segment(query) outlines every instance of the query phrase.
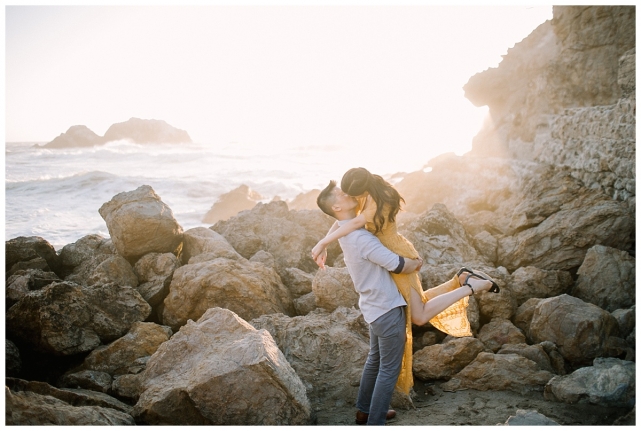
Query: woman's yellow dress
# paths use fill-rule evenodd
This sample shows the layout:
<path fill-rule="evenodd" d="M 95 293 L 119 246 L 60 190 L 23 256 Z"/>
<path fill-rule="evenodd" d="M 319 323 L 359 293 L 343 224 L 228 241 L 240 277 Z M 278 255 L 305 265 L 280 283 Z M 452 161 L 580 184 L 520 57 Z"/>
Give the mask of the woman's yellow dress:
<path fill-rule="evenodd" d="M 459 280 L 456 276 L 444 284 L 424 291 L 421 284 L 418 272 L 407 274 L 397 274 L 391 273 L 399 291 L 407 303 L 406 316 L 406 341 L 402 368 L 395 388 L 408 395 L 413 385 L 412 362 L 412 331 L 410 300 L 410 289 L 414 289 L 421 297 L 423 303 L 437 296 L 460 287 Z M 466 311 L 468 304 L 468 297 L 466 296 L 449 307 L 429 321 L 434 327 L 452 336 L 460 337 L 472 335 Z M 387 216 L 390 210 L 384 211 L 385 220 L 381 231 L 375 234 L 388 249 L 400 256 L 407 258 L 415 259 L 419 257 L 418 253 L 410 241 L 398 232 L 396 222 L 390 222 Z M 366 229 L 373 233 L 375 232 L 374 217 L 376 210 L 376 204 L 371 198 L 362 212 L 366 221 Z M 359 199 L 359 208 L 363 209 L 366 199 Z"/>

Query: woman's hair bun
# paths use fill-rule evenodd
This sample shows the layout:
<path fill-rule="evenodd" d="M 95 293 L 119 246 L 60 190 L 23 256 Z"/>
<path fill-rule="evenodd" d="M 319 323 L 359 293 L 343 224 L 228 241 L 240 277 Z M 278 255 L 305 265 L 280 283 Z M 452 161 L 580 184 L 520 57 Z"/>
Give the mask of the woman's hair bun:
<path fill-rule="evenodd" d="M 341 182 L 341 190 L 351 196 L 358 196 L 369 190 L 372 174 L 366 169 L 361 167 L 349 169 L 343 176 Z"/>

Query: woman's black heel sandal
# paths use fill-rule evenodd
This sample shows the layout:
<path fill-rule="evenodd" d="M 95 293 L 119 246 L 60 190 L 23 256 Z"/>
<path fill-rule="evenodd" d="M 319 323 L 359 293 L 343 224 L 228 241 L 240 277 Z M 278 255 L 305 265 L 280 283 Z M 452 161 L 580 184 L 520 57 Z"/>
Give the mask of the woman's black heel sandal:
<path fill-rule="evenodd" d="M 474 277 L 491 282 L 492 286 L 489 292 L 494 293 L 499 293 L 500 289 L 497 283 L 490 277 L 484 273 L 479 271 L 475 272 L 467 268 L 463 267 L 457 273 L 457 277 L 461 275 L 462 273 L 467 272 L 468 274 L 463 285 L 464 286 L 469 286 L 473 293 L 475 293 L 468 281 L 470 277 Z"/>

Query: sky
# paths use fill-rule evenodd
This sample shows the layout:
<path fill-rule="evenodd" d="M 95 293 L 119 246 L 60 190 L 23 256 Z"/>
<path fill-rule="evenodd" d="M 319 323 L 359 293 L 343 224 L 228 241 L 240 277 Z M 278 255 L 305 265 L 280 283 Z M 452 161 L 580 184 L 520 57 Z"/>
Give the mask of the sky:
<path fill-rule="evenodd" d="M 452 151 L 460 154 L 469 150 L 488 108 L 476 108 L 464 96 L 463 85 L 475 74 L 497 66 L 508 50 L 552 16 L 552 6 L 441 6 L 414 4 L 406 6 L 340 5 L 146 6 L 5 6 L 5 141 L 10 142 L 48 142 L 74 125 L 85 125 L 102 136 L 110 125 L 133 117 L 162 120 L 189 133 L 195 142 L 217 145 L 236 143 L 242 148 L 269 146 L 276 148 L 330 145 L 377 151 L 402 151 L 410 157 Z"/>

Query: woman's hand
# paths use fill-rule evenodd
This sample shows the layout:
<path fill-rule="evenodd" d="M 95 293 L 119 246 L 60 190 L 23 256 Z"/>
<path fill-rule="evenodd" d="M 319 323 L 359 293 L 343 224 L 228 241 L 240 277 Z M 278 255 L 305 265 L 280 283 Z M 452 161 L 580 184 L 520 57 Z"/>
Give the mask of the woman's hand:
<path fill-rule="evenodd" d="M 321 239 L 313 248 L 312 251 L 312 257 L 316 262 L 317 258 L 321 255 L 321 253 L 325 252 L 325 257 L 326 255 L 326 246 Z"/>
<path fill-rule="evenodd" d="M 324 249 L 315 260 L 315 261 L 320 268 L 324 270 L 325 268 L 325 263 L 327 256 L 327 251 L 328 250 Z"/>

